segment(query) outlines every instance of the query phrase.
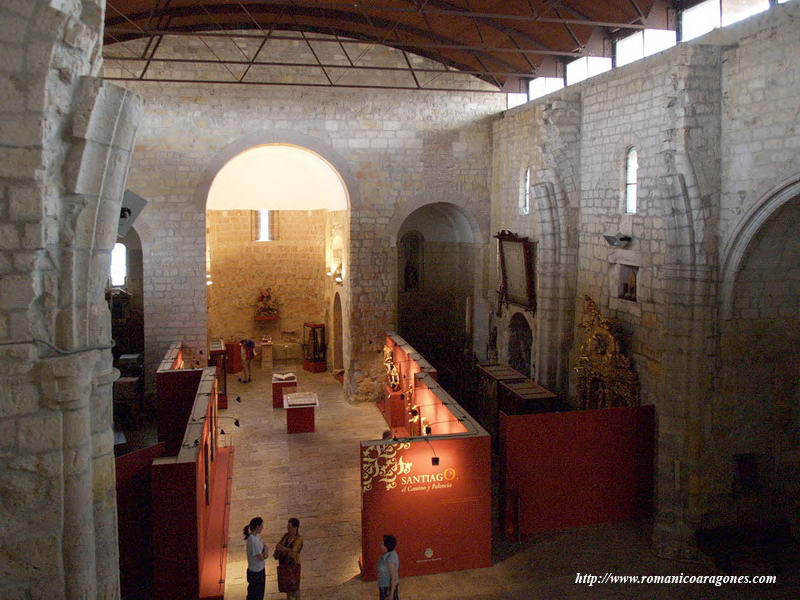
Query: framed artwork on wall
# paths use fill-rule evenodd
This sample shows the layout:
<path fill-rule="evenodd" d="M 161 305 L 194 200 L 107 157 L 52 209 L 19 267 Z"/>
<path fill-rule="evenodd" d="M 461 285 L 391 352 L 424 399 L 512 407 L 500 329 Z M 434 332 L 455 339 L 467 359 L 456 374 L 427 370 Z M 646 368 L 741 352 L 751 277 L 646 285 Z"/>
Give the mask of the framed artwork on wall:
<path fill-rule="evenodd" d="M 500 303 L 512 303 L 523 307 L 531 311 L 536 311 L 535 277 L 536 243 L 529 241 L 527 237 L 522 237 L 505 230 L 493 236 L 498 239 L 499 249 L 500 276 L 501 280 L 498 291 Z"/>

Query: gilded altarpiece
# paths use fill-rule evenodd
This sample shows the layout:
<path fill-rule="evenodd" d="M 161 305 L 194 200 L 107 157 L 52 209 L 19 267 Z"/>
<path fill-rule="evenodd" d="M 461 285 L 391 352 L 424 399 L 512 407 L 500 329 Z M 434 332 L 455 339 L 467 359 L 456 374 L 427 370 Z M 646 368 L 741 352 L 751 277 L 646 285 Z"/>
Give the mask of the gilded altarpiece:
<path fill-rule="evenodd" d="M 602 316 L 595 302 L 587 294 L 584 298 L 584 317 L 579 326 L 586 331 L 586 337 L 579 349 L 579 355 L 575 369 L 577 376 L 577 391 L 581 409 L 591 409 L 639 405 L 639 382 L 637 373 L 632 368 L 630 359 L 622 354 L 619 340 L 614 331 L 613 322 Z"/>

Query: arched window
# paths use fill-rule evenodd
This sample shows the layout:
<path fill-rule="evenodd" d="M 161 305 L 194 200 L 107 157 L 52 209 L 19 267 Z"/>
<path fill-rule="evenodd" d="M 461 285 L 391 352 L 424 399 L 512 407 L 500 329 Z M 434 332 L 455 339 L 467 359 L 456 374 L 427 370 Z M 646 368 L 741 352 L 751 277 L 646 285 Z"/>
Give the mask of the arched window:
<path fill-rule="evenodd" d="M 520 204 L 520 214 L 525 215 L 530 214 L 530 168 L 528 167 L 525 171 L 523 183 L 523 187 Z"/>
<path fill-rule="evenodd" d="M 126 282 L 127 270 L 127 260 L 126 246 L 121 243 L 116 243 L 112 251 L 110 272 L 111 278 L 111 282 L 113 286 L 124 286 Z"/>
<path fill-rule="evenodd" d="M 631 147 L 628 151 L 626 157 L 625 195 L 625 212 L 632 214 L 637 212 L 637 187 L 638 165 L 638 156 L 635 148 Z"/>

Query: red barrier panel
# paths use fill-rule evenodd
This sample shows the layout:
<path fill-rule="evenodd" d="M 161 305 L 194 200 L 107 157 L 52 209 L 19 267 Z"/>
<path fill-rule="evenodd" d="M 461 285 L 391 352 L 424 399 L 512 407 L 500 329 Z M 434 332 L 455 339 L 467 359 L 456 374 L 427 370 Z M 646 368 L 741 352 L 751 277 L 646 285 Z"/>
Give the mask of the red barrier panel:
<path fill-rule="evenodd" d="M 654 406 L 643 406 L 567 412 L 511 416 L 501 413 L 501 437 L 503 441 L 507 497 L 518 496 L 520 504 L 520 527 L 523 534 L 564 529 L 606 522 L 614 522 L 647 517 L 651 514 L 653 493 L 654 421 Z"/>
<path fill-rule="evenodd" d="M 161 443 L 116 458 L 117 519 L 119 546 L 119 561 L 121 596 L 124 600 L 145 600 L 152 597 L 153 554 L 151 528 L 152 521 L 151 486 L 152 461 L 163 453 L 165 444 Z"/>

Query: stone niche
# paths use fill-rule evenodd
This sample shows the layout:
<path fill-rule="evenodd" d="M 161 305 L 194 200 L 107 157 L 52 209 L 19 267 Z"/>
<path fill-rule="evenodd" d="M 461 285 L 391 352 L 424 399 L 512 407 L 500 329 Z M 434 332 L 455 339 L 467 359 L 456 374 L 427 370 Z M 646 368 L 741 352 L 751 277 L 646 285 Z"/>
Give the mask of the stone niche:
<path fill-rule="evenodd" d="M 301 342 L 304 321 L 320 321 L 324 318 L 325 246 L 326 211 L 276 211 L 272 213 L 274 240 L 256 242 L 257 212 L 249 210 L 208 210 L 207 215 L 208 273 L 212 282 L 208 287 L 208 329 L 210 338 L 222 338 L 229 341 L 246 337 L 257 340 L 268 333 L 277 344 Z M 269 287 L 277 305 L 279 318 L 275 320 L 257 320 L 255 316 L 260 291 Z"/>

